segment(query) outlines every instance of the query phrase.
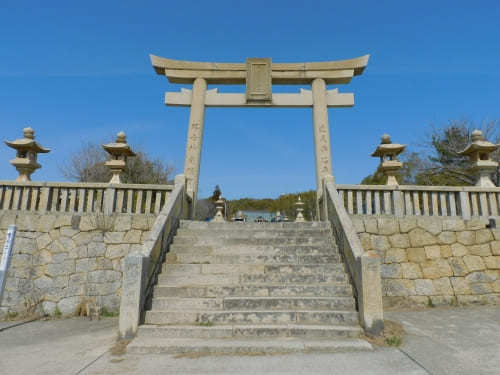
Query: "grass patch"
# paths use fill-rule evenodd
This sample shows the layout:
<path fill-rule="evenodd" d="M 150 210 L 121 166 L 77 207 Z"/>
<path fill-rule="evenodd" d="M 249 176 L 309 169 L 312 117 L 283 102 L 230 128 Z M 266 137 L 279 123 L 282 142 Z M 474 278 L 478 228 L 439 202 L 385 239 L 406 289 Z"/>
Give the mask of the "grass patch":
<path fill-rule="evenodd" d="M 61 317 L 62 315 L 62 313 L 56 305 L 56 307 L 54 312 L 54 316 L 57 317 Z"/>
<path fill-rule="evenodd" d="M 402 338 L 398 336 L 393 336 L 385 339 L 385 343 L 389 346 L 399 347 L 402 343 Z"/>
<path fill-rule="evenodd" d="M 427 307 L 432 308 L 436 307 L 435 306 L 435 305 L 432 300 L 430 296 L 429 298 L 428 296 Z"/>
<path fill-rule="evenodd" d="M 199 322 L 199 326 L 206 327 L 210 327 L 214 326 L 214 323 L 210 321 L 206 321 L 208 322 Z"/>
<path fill-rule="evenodd" d="M 100 315 L 101 317 L 110 318 L 117 317 L 119 316 L 119 312 L 115 311 L 109 311 L 104 307 L 102 307 L 100 311 Z"/>

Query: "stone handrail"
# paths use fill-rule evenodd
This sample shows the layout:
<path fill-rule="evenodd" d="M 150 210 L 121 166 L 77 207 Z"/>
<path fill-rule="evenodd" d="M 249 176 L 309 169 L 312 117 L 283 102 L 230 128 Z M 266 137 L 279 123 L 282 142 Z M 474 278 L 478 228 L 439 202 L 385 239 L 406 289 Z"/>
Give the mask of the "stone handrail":
<path fill-rule="evenodd" d="M 87 183 L 34 182 L 0 181 L 0 210 L 19 210 L 37 212 L 72 212 L 79 213 L 102 212 L 107 214 L 118 213 L 149 213 L 158 214 L 168 198 L 170 193 L 173 189 L 173 185 L 129 184 Z"/>
<path fill-rule="evenodd" d="M 335 239 L 344 262 L 345 263 L 353 285 L 361 322 L 366 332 L 373 334 L 379 334 L 384 327 L 383 318 L 382 293 L 381 280 L 381 267 L 379 257 L 375 254 L 365 253 L 363 249 L 359 238 L 356 231 L 333 182 L 333 177 L 328 177 L 324 179 L 323 197 L 323 203 L 325 219 L 331 223 Z"/>
<path fill-rule="evenodd" d="M 132 253 L 125 257 L 123 273 L 122 293 L 120 305 L 119 332 L 121 338 L 130 338 L 136 335 L 138 326 L 143 317 L 144 309 L 150 297 L 155 283 L 167 252 L 178 227 L 180 220 L 186 218 L 189 213 L 189 205 L 188 198 L 185 192 L 185 180 L 184 175 L 177 175 L 175 181 L 175 186 L 166 203 L 157 217 L 149 235 L 140 253 Z"/>
<path fill-rule="evenodd" d="M 472 186 L 462 187 L 436 186 L 394 185 L 336 185 L 340 198 L 349 214 L 377 215 L 381 214 L 392 215 L 399 217 L 417 215 L 459 217 L 466 220 L 472 217 L 479 217 L 500 216 L 500 188 L 488 188 Z"/>

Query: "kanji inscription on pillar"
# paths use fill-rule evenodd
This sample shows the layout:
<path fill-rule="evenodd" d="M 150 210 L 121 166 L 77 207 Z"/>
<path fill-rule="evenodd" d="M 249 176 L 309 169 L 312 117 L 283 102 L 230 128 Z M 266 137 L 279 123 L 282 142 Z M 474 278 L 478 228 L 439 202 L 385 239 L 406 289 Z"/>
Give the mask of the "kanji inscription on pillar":
<path fill-rule="evenodd" d="M 193 188 L 195 184 L 194 178 L 197 176 L 199 168 L 199 163 L 201 147 L 201 129 L 200 124 L 196 123 L 191 123 L 188 133 L 188 140 L 186 157 L 185 162 L 185 174 L 190 188 Z"/>

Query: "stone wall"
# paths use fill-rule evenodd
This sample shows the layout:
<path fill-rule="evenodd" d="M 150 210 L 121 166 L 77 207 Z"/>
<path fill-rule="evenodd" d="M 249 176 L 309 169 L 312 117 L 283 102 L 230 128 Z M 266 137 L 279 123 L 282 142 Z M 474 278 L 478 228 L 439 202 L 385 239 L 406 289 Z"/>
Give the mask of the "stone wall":
<path fill-rule="evenodd" d="M 82 300 L 94 295 L 98 306 L 109 311 L 118 311 L 121 291 L 123 258 L 129 253 L 141 249 L 144 240 L 153 225 L 156 215 L 150 214 L 115 214 L 110 216 L 94 213 L 85 214 L 63 213 L 34 213 L 23 211 L 0 211 L 0 255 L 2 254 L 6 231 L 9 225 L 17 224 L 17 233 L 3 299 L 0 309 L 0 317 L 8 312 L 22 313 L 29 309 L 35 309 L 48 314 L 53 314 L 58 311 L 65 315 L 73 313 Z"/>
<path fill-rule="evenodd" d="M 382 277 L 384 306 L 462 304 L 480 303 L 485 304 L 500 304 L 500 229 L 486 229 L 487 220 L 463 220 L 455 218 L 410 217 L 399 219 L 387 216 L 370 216 L 352 215 L 351 218 L 360 237 L 364 250 L 376 252 L 382 261 Z"/>

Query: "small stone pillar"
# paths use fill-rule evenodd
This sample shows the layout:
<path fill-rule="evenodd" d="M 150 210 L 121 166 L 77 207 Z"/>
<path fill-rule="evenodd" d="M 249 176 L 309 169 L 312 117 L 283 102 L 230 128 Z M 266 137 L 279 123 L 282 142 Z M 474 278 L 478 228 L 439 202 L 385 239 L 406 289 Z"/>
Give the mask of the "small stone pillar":
<path fill-rule="evenodd" d="M 102 146 L 110 155 L 110 159 L 104 164 L 112 171 L 112 177 L 109 183 L 119 184 L 121 183 L 120 176 L 124 170 L 126 166 L 126 161 L 127 157 L 132 157 L 136 155 L 131 149 L 126 140 L 126 134 L 123 132 L 119 132 L 117 135 L 116 142 L 107 144 Z"/>
<path fill-rule="evenodd" d="M 296 207 L 297 214 L 295 222 L 305 222 L 305 220 L 303 214 L 304 209 L 303 208 L 304 204 L 301 200 L 300 196 L 299 195 L 298 200 L 295 205 L 296 205 L 297 209 Z"/>
<path fill-rule="evenodd" d="M 218 197 L 220 198 L 215 202 L 216 206 L 216 214 L 214 217 L 213 221 L 216 222 L 224 222 L 225 220 L 223 212 L 225 204 L 224 199 L 223 201 L 222 197 Z"/>
<path fill-rule="evenodd" d="M 245 221 L 243 214 L 243 213 L 240 209 L 236 214 L 233 221 L 236 221 L 241 222 Z"/>
<path fill-rule="evenodd" d="M 484 139 L 482 131 L 476 129 L 472 132 L 471 141 L 472 141 L 465 149 L 457 154 L 461 155 L 468 156 L 473 165 L 473 169 L 478 175 L 476 186 L 485 187 L 495 187 L 495 185 L 491 179 L 491 174 L 495 172 L 498 166 L 498 163 L 492 160 L 490 154 L 498 149 L 500 145 L 496 145 Z"/>
<path fill-rule="evenodd" d="M 50 152 L 50 149 L 43 148 L 39 143 L 34 140 L 34 131 L 31 127 L 23 128 L 24 138 L 18 139 L 14 141 L 4 141 L 8 146 L 17 150 L 16 158 L 9 162 L 15 167 L 19 174 L 16 181 L 25 182 L 31 181 L 31 174 L 37 169 L 41 168 L 41 165 L 37 161 L 37 153 L 46 153 Z"/>
<path fill-rule="evenodd" d="M 402 164 L 397 158 L 398 155 L 403 152 L 406 147 L 406 145 L 392 143 L 390 135 L 384 134 L 381 138 L 381 143 L 372 154 L 371 156 L 376 157 L 380 157 L 380 163 L 379 168 L 387 178 L 386 185 L 399 185 L 396 177 L 399 173 L 400 169 L 402 168 Z"/>

